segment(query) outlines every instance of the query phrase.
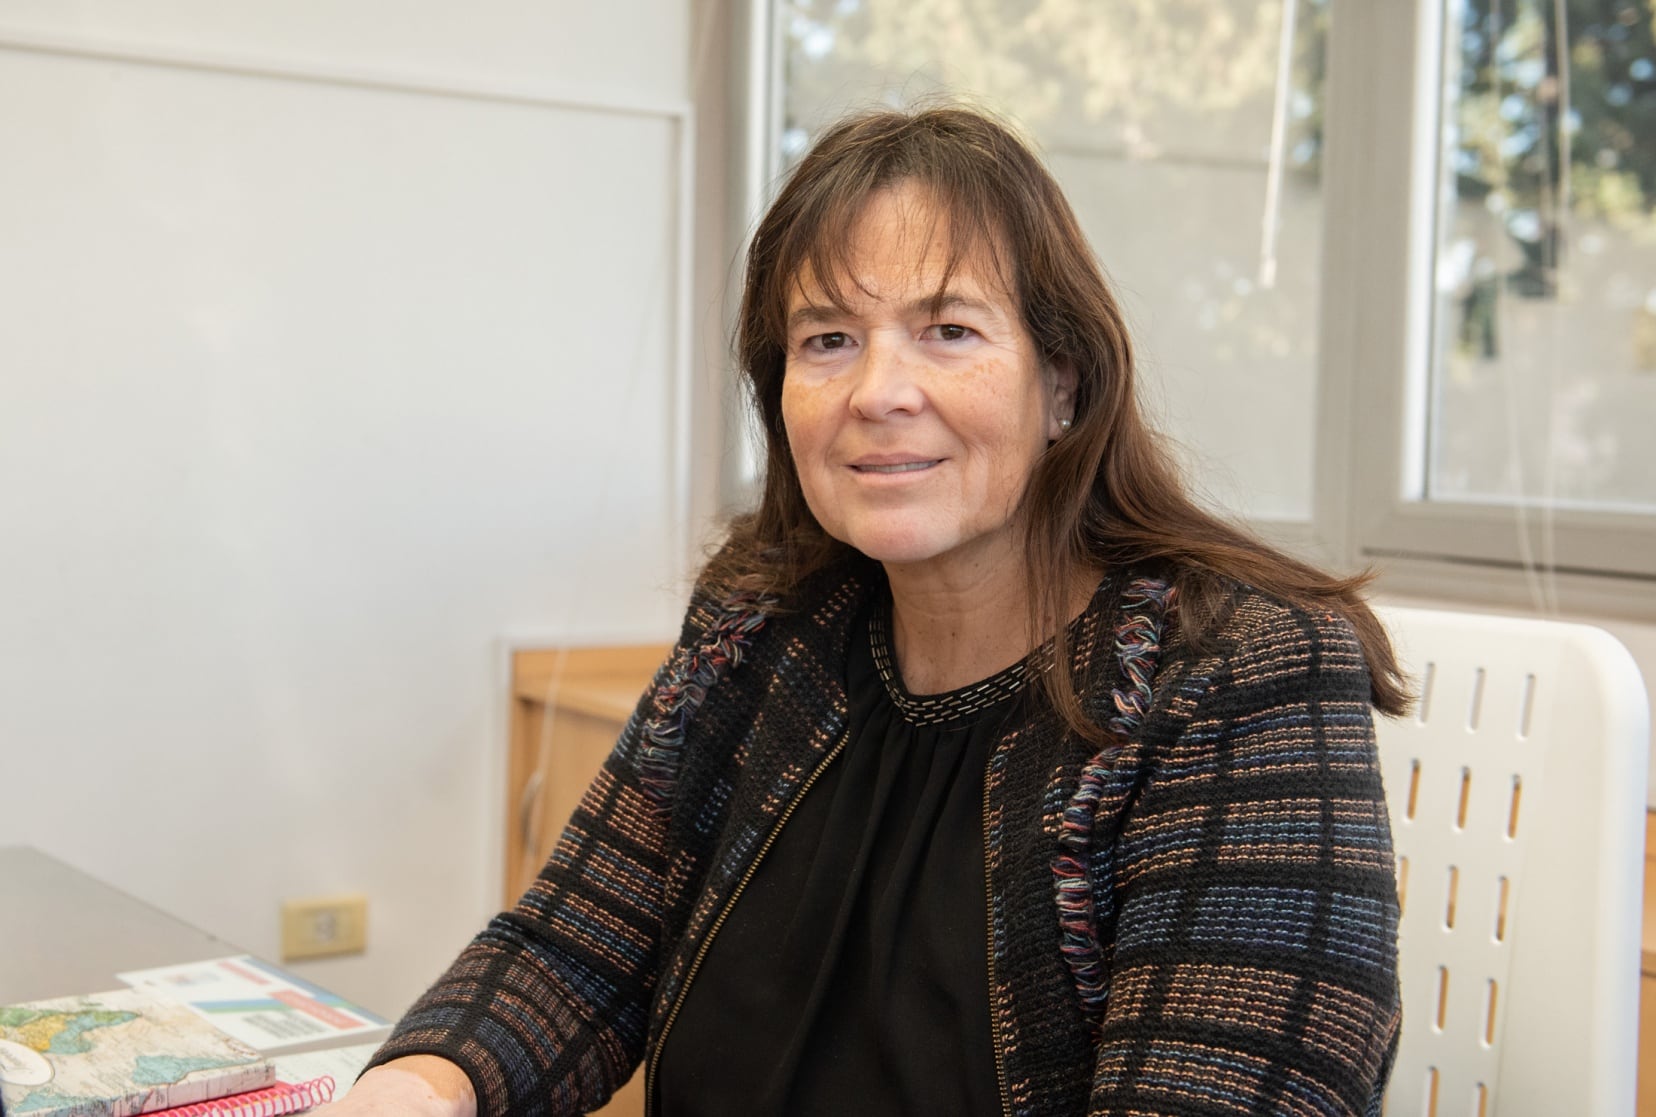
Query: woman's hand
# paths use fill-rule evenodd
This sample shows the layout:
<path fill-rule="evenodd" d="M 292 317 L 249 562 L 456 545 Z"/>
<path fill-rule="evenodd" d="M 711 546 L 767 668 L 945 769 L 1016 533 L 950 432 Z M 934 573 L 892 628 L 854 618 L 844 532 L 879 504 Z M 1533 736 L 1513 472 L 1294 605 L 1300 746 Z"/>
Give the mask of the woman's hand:
<path fill-rule="evenodd" d="M 438 1056 L 414 1055 L 393 1060 L 367 1071 L 340 1101 L 309 1111 L 317 1117 L 476 1117 L 477 1107 L 475 1093 L 469 1077 L 455 1064 Z"/>

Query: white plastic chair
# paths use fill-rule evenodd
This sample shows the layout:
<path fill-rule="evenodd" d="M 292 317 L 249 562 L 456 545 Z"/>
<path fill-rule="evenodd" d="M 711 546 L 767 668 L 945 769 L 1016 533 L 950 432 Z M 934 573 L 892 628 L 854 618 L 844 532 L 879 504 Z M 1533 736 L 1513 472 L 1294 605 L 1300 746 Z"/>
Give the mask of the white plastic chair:
<path fill-rule="evenodd" d="M 1406 719 L 1376 723 L 1404 902 L 1399 949 L 1405 1024 L 1384 1112 L 1390 1117 L 1627 1117 L 1634 1112 L 1649 712 L 1643 682 L 1629 652 L 1609 634 L 1590 626 L 1393 607 L 1379 610 L 1421 694 L 1417 711 Z"/>

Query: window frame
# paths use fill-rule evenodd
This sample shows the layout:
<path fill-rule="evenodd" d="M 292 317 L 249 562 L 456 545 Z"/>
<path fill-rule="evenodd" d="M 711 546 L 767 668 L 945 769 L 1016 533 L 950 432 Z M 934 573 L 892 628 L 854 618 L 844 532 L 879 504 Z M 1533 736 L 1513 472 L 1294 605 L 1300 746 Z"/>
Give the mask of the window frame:
<path fill-rule="evenodd" d="M 1318 489 L 1314 512 L 1326 556 L 1353 566 L 1375 564 L 1387 589 L 1496 602 L 1534 604 L 1550 612 L 1567 607 L 1656 615 L 1656 516 L 1489 502 L 1431 501 L 1411 495 L 1423 490 L 1428 367 L 1435 304 L 1432 288 L 1437 215 L 1438 138 L 1444 26 L 1451 10 L 1444 0 L 1375 4 L 1360 0 L 1333 0 L 1324 174 L 1326 220 L 1319 381 Z"/>

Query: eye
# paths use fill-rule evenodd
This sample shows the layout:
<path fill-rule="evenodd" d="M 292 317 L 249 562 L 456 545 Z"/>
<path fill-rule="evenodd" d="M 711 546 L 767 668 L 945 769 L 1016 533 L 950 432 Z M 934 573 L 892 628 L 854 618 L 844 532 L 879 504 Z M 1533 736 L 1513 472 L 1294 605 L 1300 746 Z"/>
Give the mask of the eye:
<path fill-rule="evenodd" d="M 843 348 L 850 342 L 849 336 L 842 332 L 828 332 L 807 338 L 804 342 L 804 348 L 815 351 L 831 351 Z"/>
<path fill-rule="evenodd" d="M 927 332 L 938 340 L 947 341 L 956 341 L 963 340 L 973 335 L 975 331 L 970 328 L 959 324 L 945 323 L 929 327 Z"/>

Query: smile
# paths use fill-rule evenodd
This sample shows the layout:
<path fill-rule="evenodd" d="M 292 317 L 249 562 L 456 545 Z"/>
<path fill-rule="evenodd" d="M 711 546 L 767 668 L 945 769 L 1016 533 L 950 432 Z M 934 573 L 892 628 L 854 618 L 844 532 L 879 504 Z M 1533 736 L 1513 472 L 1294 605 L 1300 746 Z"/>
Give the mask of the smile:
<path fill-rule="evenodd" d="M 892 474 L 912 472 L 928 469 L 938 464 L 938 459 L 890 464 L 869 464 L 855 465 L 851 467 L 858 472 L 884 474 Z"/>

